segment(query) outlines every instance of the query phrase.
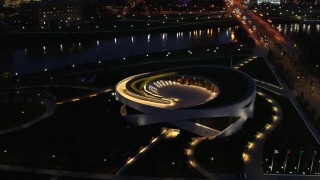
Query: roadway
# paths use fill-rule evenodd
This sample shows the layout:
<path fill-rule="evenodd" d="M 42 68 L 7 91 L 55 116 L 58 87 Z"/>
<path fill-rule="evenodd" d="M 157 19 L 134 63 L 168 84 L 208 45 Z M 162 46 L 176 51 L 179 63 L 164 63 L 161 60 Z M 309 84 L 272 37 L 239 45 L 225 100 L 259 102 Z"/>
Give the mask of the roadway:
<path fill-rule="evenodd" d="M 282 91 L 281 95 L 285 97 L 289 98 L 304 121 L 304 122 L 318 143 L 320 145 L 320 135 L 318 129 L 314 125 L 312 121 L 308 116 L 304 110 L 294 97 L 298 94 L 287 93 L 291 91 L 286 84 L 282 79 L 273 65 L 269 61 L 267 57 L 268 50 L 260 40 L 258 37 L 257 32 L 265 33 L 266 36 L 271 40 L 282 45 L 282 47 L 286 50 L 288 54 L 290 54 L 295 57 L 299 52 L 299 50 L 293 47 L 289 41 L 285 39 L 282 35 L 272 28 L 270 24 L 266 22 L 260 17 L 251 12 L 250 10 L 246 9 L 239 5 L 235 4 L 234 6 L 229 6 L 229 12 L 233 12 L 233 14 L 248 33 L 257 43 L 257 47 L 254 49 L 254 54 L 265 58 L 266 62 L 278 80 L 282 87 Z M 311 93 L 313 98 L 311 101 L 320 113 L 320 106 L 319 108 L 320 100 L 320 86 L 319 82 L 315 77 L 311 76 L 315 83 L 314 88 L 315 93 Z M 257 27 L 256 31 L 252 31 L 248 24 L 241 16 L 246 16 L 248 22 L 250 20 L 252 25 L 254 25 Z M 308 92 L 308 86 L 304 86 L 299 90 L 302 92 Z M 242 14 L 233 11 L 233 9 L 241 9 Z M 299 67 L 305 67 L 302 63 L 298 61 Z M 292 70 L 293 73 L 297 73 L 296 70 Z M 299 77 L 298 73 L 295 77 Z"/>
<path fill-rule="evenodd" d="M 302 107 L 298 102 L 295 97 L 296 97 L 296 94 L 292 92 L 284 82 L 280 76 L 277 72 L 275 68 L 269 61 L 267 57 L 266 51 L 264 47 L 258 46 L 254 51 L 256 55 L 258 55 L 264 58 L 267 64 L 269 64 L 270 69 L 274 72 L 274 76 L 278 79 L 282 87 L 277 90 L 275 90 L 274 86 L 273 88 L 269 86 L 262 86 L 263 88 L 276 92 L 282 96 L 288 98 L 292 103 L 299 114 L 303 120 L 305 124 L 319 145 L 320 143 L 320 135 L 319 130 L 315 126 L 312 121 L 312 119 L 310 119 L 308 115 Z"/>
<path fill-rule="evenodd" d="M 259 95 L 261 95 L 265 98 L 271 100 L 272 106 L 276 107 L 275 116 L 272 123 L 265 127 L 263 131 L 257 134 L 256 138 L 248 144 L 248 148 L 243 155 L 244 159 L 244 163 L 245 175 L 247 179 L 319 179 L 320 177 L 319 175 L 312 175 L 286 174 L 268 174 L 263 172 L 261 159 L 264 146 L 265 142 L 267 138 L 272 132 L 280 123 L 282 119 L 283 114 L 282 113 L 281 106 L 270 96 L 264 93 L 258 92 Z M 290 100 L 301 117 L 312 134 L 316 141 L 320 144 L 320 134 L 295 98 L 294 94 L 290 90 L 279 75 L 272 64 L 266 59 L 266 53 L 262 47 L 258 46 L 254 51 L 256 55 L 264 57 L 266 62 L 273 73 L 278 80 L 281 86 L 279 87 L 262 81 L 256 80 L 257 86 L 289 99 Z M 209 179 L 236 179 L 236 176 L 226 175 L 221 175 L 218 177 L 216 173 L 211 173 L 206 170 L 199 165 L 194 157 L 194 153 L 195 147 L 202 141 L 206 138 L 195 138 L 192 142 L 187 152 L 189 159 L 189 163 L 203 175 Z M 240 62 L 233 67 L 235 67 L 244 62 Z"/>
<path fill-rule="evenodd" d="M 262 14 L 257 15 L 258 13 L 255 9 L 254 12 L 239 5 L 229 6 L 229 11 L 232 12 L 232 8 L 236 8 L 241 9 L 242 14 L 233 13 L 235 16 L 242 25 L 255 41 L 259 45 L 263 45 L 263 41 L 260 41 L 259 35 L 261 35 L 267 39 L 268 39 L 270 43 L 267 43 L 267 50 L 271 49 L 274 53 L 278 54 L 279 59 L 282 61 L 282 66 L 286 66 L 286 67 L 290 72 L 294 79 L 295 85 L 299 83 L 305 85 L 301 86 L 297 86 L 293 87 L 297 90 L 296 96 L 297 95 L 302 92 L 309 92 L 306 98 L 308 101 L 317 112 L 315 117 L 320 116 L 320 83 L 319 79 L 312 74 L 312 72 L 303 62 L 299 61 L 300 52 L 299 48 L 293 46 L 294 43 L 289 39 L 280 34 L 277 30 L 272 27 L 271 24 L 265 21 Z M 251 26 L 255 25 L 256 30 L 253 32 Z M 282 56 L 282 51 L 286 51 L 286 55 Z M 289 62 L 288 59 L 292 59 L 294 63 Z M 246 16 L 246 20 L 243 19 L 243 16 Z M 305 78 L 301 75 L 304 74 Z M 273 22 L 270 19 L 269 22 Z M 296 63 L 296 66 L 292 65 Z M 308 82 L 312 82 L 312 84 Z"/>
<path fill-rule="evenodd" d="M 260 158 L 265 139 L 271 132 L 272 128 L 263 132 L 263 138 L 257 138 L 254 142 L 256 146 L 251 150 L 247 152 L 250 158 L 250 161 L 245 161 L 245 168 L 248 178 L 251 179 L 293 179 L 309 178 L 319 179 L 319 176 L 286 175 L 272 174 L 264 174 L 261 170 Z M 34 168 L 22 167 L 6 165 L 0 165 L 0 169 L 2 170 L 18 172 L 26 172 L 40 174 L 48 174 L 54 176 L 70 176 L 86 178 L 109 179 L 160 179 L 160 178 L 121 176 L 104 174 L 100 174 L 77 172 L 66 171 Z M 320 142 L 320 137 L 319 133 L 305 113 L 301 106 L 297 103 L 293 94 L 287 92 L 290 92 L 289 88 L 286 85 L 281 79 L 272 65 L 271 66 L 267 59 L 266 61 L 277 78 L 282 86 L 278 88 L 269 85 L 263 82 L 257 81 L 257 85 L 268 90 L 275 92 L 284 96 L 290 99 L 301 116 L 307 126 L 315 138 L 318 143 Z M 291 45 L 286 42 L 284 38 L 279 37 L 279 33 L 275 31 L 272 27 L 263 20 L 251 12 L 246 12 L 246 15 L 256 22 L 261 24 L 256 26 L 260 29 L 266 29 L 261 32 L 267 33 L 269 38 L 275 41 L 277 40 L 285 47 L 289 49 L 288 52 L 294 54 L 296 53 L 295 49 L 291 50 Z M 203 171 L 200 166 L 196 164 L 194 157 L 189 156 L 190 160 L 190 164 L 197 169 L 201 173 L 205 176 L 210 179 L 222 178 L 235 178 L 235 176 L 223 175 L 219 177 L 214 174 Z M 255 53 L 257 53 L 259 56 L 266 57 L 265 51 L 264 47 L 262 47 L 258 36 L 250 31 L 251 28 L 246 24 L 244 24 L 245 29 L 249 32 L 255 41 L 258 46 Z M 274 121 L 275 124 L 272 124 L 274 127 L 281 121 Z M 192 145 L 191 149 L 192 153 L 195 147 L 195 146 Z M 237 19 L 242 22 L 240 15 Z M 86 96 L 84 98 L 88 98 L 91 96 Z M 196 144 L 200 142 L 198 139 Z M 67 102 L 73 102 L 72 100 Z"/>
<path fill-rule="evenodd" d="M 254 141 L 255 145 L 250 151 L 247 151 L 248 157 L 250 157 L 250 161 L 245 161 L 245 168 L 248 179 L 280 179 L 287 178 L 285 179 L 297 178 L 295 179 L 306 178 L 319 178 L 319 176 L 286 175 L 276 174 L 263 174 L 261 167 L 260 159 L 265 139 L 271 132 L 272 129 L 268 129 L 262 133 L 263 138 L 258 138 Z M 54 177 L 67 176 L 87 178 L 106 179 L 164 179 L 159 177 L 139 177 L 131 176 L 113 175 L 107 174 L 89 173 L 68 171 L 49 169 L 34 168 L 5 165 L 0 165 L 0 170 L 10 171 L 17 172 L 25 172 L 39 174 L 44 174 L 51 175 Z M 306 123 L 308 120 L 307 117 L 303 114 L 304 112 L 300 106 L 296 103 L 293 95 L 285 84 L 276 72 L 273 66 L 266 60 L 269 66 L 274 73 L 282 87 L 277 87 L 273 85 L 260 81 L 256 81 L 258 86 L 276 93 L 288 98 L 292 101 L 295 107 Z M 208 172 L 198 165 L 194 158 L 193 153 L 194 149 L 198 143 L 202 141 L 205 138 L 194 140 L 188 151 L 188 155 L 190 159 L 189 163 L 195 168 L 202 174 L 206 177 L 210 179 L 237 179 L 237 177 L 233 175 L 229 174 L 222 174 L 212 173 Z M 157 143 L 150 143 L 147 147 L 142 149 L 133 160 L 130 161 L 129 165 L 126 164 L 117 174 L 121 174 L 125 170 L 137 160 L 145 153 Z M 92 89 L 98 94 L 107 92 L 111 91 L 111 88 L 105 88 L 101 89 Z M 261 46 L 254 50 L 256 54 L 265 57 L 265 51 L 261 50 Z M 79 99 L 86 98 L 95 97 L 91 95 L 86 95 L 82 97 L 78 97 Z M 313 133 L 318 143 L 320 138 L 320 136 Z M 316 131 L 309 128 L 311 127 L 315 127 L 307 123 L 307 125 L 311 132 Z M 276 125 L 281 121 L 274 121 L 275 124 L 272 124 L 272 127 L 276 127 Z M 20 90 L 24 88 L 21 86 Z M 159 140 L 154 140 L 157 142 Z"/>
<path fill-rule="evenodd" d="M 293 43 L 289 41 L 278 32 L 268 23 L 266 21 L 255 14 L 249 11 L 244 11 L 244 15 L 256 26 L 257 31 L 266 36 L 273 42 L 275 42 L 279 44 L 289 53 L 294 56 L 298 56 L 299 55 L 299 51 L 298 49 L 293 47 Z"/>

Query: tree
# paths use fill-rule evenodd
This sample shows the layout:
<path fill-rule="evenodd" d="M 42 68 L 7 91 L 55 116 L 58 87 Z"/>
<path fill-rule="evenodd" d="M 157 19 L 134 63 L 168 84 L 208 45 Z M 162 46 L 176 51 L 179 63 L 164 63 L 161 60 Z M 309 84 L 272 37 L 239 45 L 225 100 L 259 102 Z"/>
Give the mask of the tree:
<path fill-rule="evenodd" d="M 310 112 L 311 115 L 314 119 L 316 116 L 316 112 L 315 108 L 312 108 Z"/>
<path fill-rule="evenodd" d="M 302 91 L 299 96 L 299 97 L 301 101 L 304 100 L 304 91 Z"/>

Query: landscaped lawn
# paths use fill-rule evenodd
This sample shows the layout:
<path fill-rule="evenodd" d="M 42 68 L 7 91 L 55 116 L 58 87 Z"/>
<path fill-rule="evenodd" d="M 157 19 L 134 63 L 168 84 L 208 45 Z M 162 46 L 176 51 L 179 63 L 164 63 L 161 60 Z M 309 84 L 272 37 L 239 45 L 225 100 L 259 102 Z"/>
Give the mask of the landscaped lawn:
<path fill-rule="evenodd" d="M 181 132 L 176 138 L 172 139 L 165 139 L 160 142 L 131 166 L 124 174 L 126 175 L 145 176 L 157 177 L 186 178 L 205 178 L 196 170 L 190 165 L 188 161 L 188 157 L 185 150 L 190 146 L 191 136 L 186 132 Z"/>
<path fill-rule="evenodd" d="M 297 173 L 297 167 L 299 160 L 300 152 L 301 154 L 301 160 L 299 173 L 304 173 L 309 174 L 314 151 L 318 151 L 315 156 L 313 168 L 313 172 L 320 172 L 319 163 L 320 158 L 318 154 L 320 153 L 320 147 L 315 140 L 305 124 L 303 120 L 295 109 L 291 101 L 287 99 L 274 94 L 272 95 L 283 109 L 284 114 L 283 119 L 279 126 L 275 130 L 267 140 L 263 155 L 264 169 L 265 172 L 270 172 L 270 168 L 273 154 L 276 149 L 279 153 L 274 155 L 273 168 L 273 173 L 283 173 L 284 169 L 282 166 L 284 166 L 287 153 L 288 155 L 286 173 Z"/>
<path fill-rule="evenodd" d="M 12 134 L 5 135 L 0 137 L 0 157 L 3 163 L 24 166 L 94 172 L 114 173 L 125 164 L 128 157 L 132 157 L 137 154 L 141 146 L 145 146 L 151 141 L 152 137 L 159 135 L 162 124 L 138 127 L 132 126 L 120 116 L 119 111 L 122 104 L 114 100 L 116 99 L 109 93 L 92 98 L 57 106 L 55 114 L 51 117 L 41 122 L 26 130 Z M 100 81 L 100 86 L 113 85 L 122 79 L 130 75 L 172 67 L 205 64 L 230 66 L 229 46 L 223 47 L 217 47 L 189 49 L 171 51 L 168 57 L 165 56 L 168 52 L 149 54 L 150 56 L 143 55 L 127 58 L 126 61 L 121 60 L 115 64 L 111 63 L 107 65 L 107 70 L 97 75 L 97 81 Z M 158 154 L 166 153 L 162 150 L 173 147 L 177 153 L 177 171 L 168 170 L 168 176 L 174 177 L 176 175 L 183 177 L 202 177 L 196 172 L 190 168 L 183 150 L 189 146 L 187 136 L 181 135 L 178 139 L 159 144 L 160 148 L 153 153 Z M 84 94 L 87 90 L 73 91 L 73 87 L 67 90 L 63 88 L 49 88 L 49 92 L 62 99 Z M 54 77 L 50 83 L 59 82 L 71 82 L 72 77 L 55 77 L 53 72 L 48 72 L 43 76 L 32 80 L 37 83 L 48 82 L 48 78 Z M 234 62 L 240 61 L 247 57 L 248 51 L 238 56 L 233 57 Z M 156 172 L 151 169 L 145 171 L 146 175 L 157 176 Z M 172 154 L 167 156 L 169 159 L 164 158 L 162 164 L 175 157 Z M 56 75 L 60 75 L 61 70 L 58 70 Z M 177 172 L 181 170 L 181 174 L 174 174 Z M 23 83 L 23 77 L 21 77 L 21 83 Z M 25 78 L 35 77 L 32 75 Z M 135 64 L 145 62 L 145 64 Z M 151 156 L 150 158 L 159 158 Z M 218 57 L 224 55 L 226 57 Z M 126 64 L 122 67 L 118 66 Z"/>
<path fill-rule="evenodd" d="M 142 73 L 150 72 L 170 68 L 186 66 L 203 65 L 213 65 L 226 66 L 230 66 L 230 57 L 227 55 L 223 56 L 216 56 L 213 51 L 210 53 L 214 55 L 205 55 L 207 54 L 199 52 L 198 54 L 180 57 L 181 56 L 177 56 L 173 58 L 162 58 L 158 60 L 157 57 L 153 58 L 155 56 L 149 56 L 151 60 L 144 61 L 138 58 L 131 59 L 125 60 L 129 63 L 124 62 L 124 64 L 111 69 L 101 76 L 98 77 L 96 83 L 100 84 L 101 83 L 106 83 L 115 84 L 121 80 L 131 75 Z M 239 62 L 243 60 L 248 57 L 248 54 L 243 54 L 238 56 L 233 57 L 233 62 Z M 174 52 L 170 54 L 174 57 Z M 205 49 L 201 51 L 206 51 Z"/>
<path fill-rule="evenodd" d="M 44 84 L 62 84 L 92 86 L 97 86 L 102 87 L 114 85 L 123 78 L 136 73 L 140 73 L 167 68 L 192 65 L 212 65 L 231 66 L 231 57 L 230 53 L 233 48 L 240 47 L 240 43 L 215 46 L 213 42 L 213 45 L 209 47 L 203 47 L 195 48 L 181 49 L 172 51 L 149 53 L 134 56 L 126 57 L 126 59 L 119 58 L 111 60 L 98 62 L 81 65 L 74 67 L 58 69 L 40 73 L 19 77 L 19 86 L 23 86 L 26 84 L 35 84 L 33 85 Z M 250 50 L 244 49 L 244 50 L 233 54 L 232 60 L 234 64 L 243 60 L 251 54 Z M 86 76 L 90 78 L 96 75 L 96 79 L 95 83 L 88 84 L 78 83 L 79 76 Z M 81 75 L 75 73 L 73 72 L 79 72 Z M 54 80 L 50 80 L 52 76 Z M 17 82 L 10 82 L 15 84 Z M 170 55 L 166 55 L 170 52 Z"/>
<path fill-rule="evenodd" d="M 204 140 L 196 147 L 195 152 L 195 157 L 200 166 L 210 172 L 217 173 L 227 173 L 239 175 L 243 171 L 243 167 L 242 154 L 244 150 L 245 146 L 247 146 L 248 142 L 252 140 L 257 132 L 260 132 L 263 127 L 272 120 L 272 116 L 274 113 L 270 104 L 266 99 L 261 97 L 257 95 L 255 103 L 255 112 L 253 118 L 247 120 L 240 131 L 230 137 L 211 140 Z"/>
<path fill-rule="evenodd" d="M 15 102 L 1 102 L 0 105 L 0 130 L 4 130 L 18 126 L 33 120 L 34 119 L 40 117 L 46 110 L 45 106 L 39 103 Z"/>
<path fill-rule="evenodd" d="M 94 93 L 92 90 L 86 89 L 73 88 L 59 87 L 49 87 L 51 88 L 47 88 L 43 89 L 45 90 L 51 94 L 55 96 L 58 101 L 61 100 L 68 99 L 80 96 Z"/>
<path fill-rule="evenodd" d="M 7 180 L 50 180 L 51 176 L 49 175 L 42 175 L 29 173 L 25 173 L 12 171 L 0 171 L 0 179 Z"/>
<path fill-rule="evenodd" d="M 252 78 L 269 83 L 279 86 L 279 82 L 278 81 L 263 58 L 262 57 L 258 57 L 258 58 L 242 66 L 240 66 L 239 70 L 243 71 L 250 75 Z"/>
<path fill-rule="evenodd" d="M 121 104 L 115 100 L 111 93 L 108 93 L 92 98 L 79 101 L 75 103 L 69 103 L 58 106 L 55 114 L 51 117 L 25 130 L 11 134 L 5 135 L 0 137 L 0 155 L 1 163 L 18 165 L 23 166 L 49 168 L 57 169 L 76 170 L 87 172 L 96 172 L 115 173 L 121 166 L 125 164 L 128 157 L 132 157 L 138 152 L 140 147 L 148 144 L 153 137 L 157 136 L 160 132 L 160 126 L 146 126 L 138 127 L 132 126 L 120 116 L 119 112 Z"/>

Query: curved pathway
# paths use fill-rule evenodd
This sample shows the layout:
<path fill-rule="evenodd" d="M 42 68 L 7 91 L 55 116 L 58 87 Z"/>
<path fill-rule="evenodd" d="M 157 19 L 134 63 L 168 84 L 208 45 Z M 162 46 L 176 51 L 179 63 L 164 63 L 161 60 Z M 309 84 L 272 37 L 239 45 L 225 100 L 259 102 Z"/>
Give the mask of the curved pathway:
<path fill-rule="evenodd" d="M 34 119 L 30 121 L 25 123 L 8 129 L 2 130 L 0 131 L 0 135 L 7 133 L 14 132 L 28 128 L 37 123 L 53 115 L 55 111 L 56 107 L 55 98 L 50 94 L 44 91 L 44 92 L 39 93 L 38 96 L 42 97 L 41 104 L 45 106 L 46 110 L 41 116 Z M 1 98 L 1 102 L 9 102 L 9 99 L 5 99 Z M 15 101 L 18 102 L 23 102 L 21 101 Z"/>
<path fill-rule="evenodd" d="M 164 129 L 160 134 L 159 136 L 154 139 L 145 147 L 140 150 L 137 155 L 132 158 L 131 159 L 127 161 L 127 163 L 118 170 L 116 174 L 117 175 L 123 174 L 129 167 L 139 159 L 147 152 L 157 144 L 169 134 L 172 132 L 172 129 Z"/>
<path fill-rule="evenodd" d="M 284 82 L 281 77 L 277 72 L 275 68 L 269 61 L 267 57 L 267 53 L 264 47 L 256 46 L 258 47 L 254 49 L 254 53 L 264 58 L 269 67 L 272 71 L 273 72 L 275 77 L 277 78 L 280 83 L 282 87 L 282 92 L 279 94 L 289 99 L 291 99 L 290 100 L 299 114 L 303 120 L 305 124 L 319 145 L 320 143 L 320 134 L 318 130 L 312 122 L 312 121 L 301 106 L 296 99 L 294 93 L 290 93 L 290 89 L 288 87 Z M 267 89 L 269 88 L 267 87 L 263 86 Z"/>
<path fill-rule="evenodd" d="M 1 90 L 6 90 L 10 91 L 15 90 L 30 90 L 40 88 L 49 88 L 53 87 L 58 88 L 68 88 L 81 89 L 90 90 L 94 92 L 92 93 L 90 93 L 79 96 L 74 97 L 65 99 L 57 102 L 58 105 L 70 102 L 73 102 L 78 101 L 82 99 L 94 97 L 98 95 L 112 91 L 112 89 L 111 87 L 103 88 L 98 88 L 82 86 L 68 85 L 39 85 L 37 86 L 33 86 L 15 87 L 10 88 L 4 87 L 0 87 Z M 53 95 L 50 96 L 54 97 Z M 49 92 L 48 94 L 50 94 Z"/>
<path fill-rule="evenodd" d="M 8 129 L 2 130 L 0 130 L 0 135 L 8 133 L 15 132 L 28 128 L 37 123 L 51 116 L 55 113 L 56 105 L 62 104 L 65 103 L 78 101 L 87 98 L 95 97 L 95 96 L 112 91 L 112 89 L 110 88 L 96 88 L 79 86 L 65 85 L 38 85 L 40 86 L 20 87 L 16 87 L 8 88 L 0 87 L 1 90 L 6 90 L 10 91 L 15 90 L 20 90 L 24 91 L 37 88 L 38 88 L 61 87 L 83 89 L 91 90 L 95 93 L 91 93 L 71 98 L 56 102 L 56 97 L 46 91 L 43 91 L 39 92 L 38 96 L 42 97 L 41 104 L 45 106 L 46 110 L 41 116 L 34 119 L 28 122 Z M 0 97 L 0 102 L 8 102 L 9 100 L 8 98 L 2 97 L 1 99 Z M 13 93 L 15 92 L 1 92 L 0 94 Z"/>
<path fill-rule="evenodd" d="M 91 93 L 90 93 L 82 95 L 75 97 L 70 98 L 62 100 L 57 102 L 58 105 L 71 102 L 75 102 L 83 99 L 91 98 L 104 93 L 111 92 L 112 90 L 112 88 L 89 88 L 89 89 L 95 92 Z"/>
<path fill-rule="evenodd" d="M 188 150 L 187 151 L 187 155 L 189 158 L 189 162 L 191 166 L 192 166 L 199 172 L 204 176 L 210 179 L 211 178 L 212 178 L 213 173 L 211 173 L 206 170 L 199 165 L 196 160 L 194 156 L 194 151 L 197 145 L 204 140 L 208 138 L 204 137 L 199 137 L 201 138 L 197 138 L 193 139 L 193 140 Z"/>
<path fill-rule="evenodd" d="M 267 99 L 267 101 L 271 103 L 274 108 L 275 114 L 272 124 L 268 125 L 263 132 L 257 134 L 256 138 L 254 142 L 250 143 L 249 147 L 244 153 L 244 163 L 246 175 L 247 179 L 263 179 L 267 178 L 263 174 L 262 167 L 260 161 L 263 146 L 266 138 L 271 132 L 280 122 L 282 118 L 282 112 L 281 108 L 277 102 L 268 95 L 264 93 L 258 91 L 257 93 Z M 196 170 L 209 179 L 239 179 L 232 174 L 221 174 L 213 173 L 209 172 L 200 166 L 197 162 L 194 156 L 194 151 L 196 147 L 199 143 L 207 138 L 202 137 L 200 138 L 194 138 L 187 152 L 189 158 L 189 162 L 191 166 L 193 166 Z M 213 137 L 208 137 L 208 139 L 215 138 Z"/>
<path fill-rule="evenodd" d="M 280 123 L 282 119 L 283 115 L 282 110 L 279 104 L 270 96 L 264 93 L 260 92 L 258 92 L 258 94 L 267 99 L 274 109 L 275 115 L 273 116 L 273 120 L 271 124 L 267 124 L 263 131 L 257 133 L 256 138 L 252 141 L 254 142 L 249 142 L 248 147 L 244 152 L 243 155 L 245 175 L 247 179 L 267 179 L 267 177 L 263 174 L 261 158 L 264 145 L 267 138 L 271 133 Z"/>
<path fill-rule="evenodd" d="M 249 179 L 282 179 L 284 178 L 289 179 L 293 178 L 297 179 L 304 178 L 319 178 L 319 176 L 311 176 L 279 174 L 264 174 L 262 169 L 261 160 L 262 153 L 264 145 L 266 139 L 281 121 L 283 115 L 281 108 L 278 103 L 274 100 L 268 95 L 264 93 L 259 92 L 259 94 L 267 98 L 270 103 L 272 103 L 273 107 L 276 107 L 275 114 L 274 118 L 272 123 L 266 126 L 263 132 L 259 132 L 253 142 L 248 145 L 248 149 L 243 153 L 244 161 L 245 177 Z M 317 142 L 320 144 L 320 137 L 319 133 L 312 123 L 309 118 L 295 98 L 294 94 L 289 89 L 275 69 L 275 67 L 268 61 L 264 51 L 260 46 L 254 50 L 255 54 L 261 55 L 278 81 L 281 86 L 278 86 L 262 81 L 255 79 L 256 85 L 262 88 L 284 97 L 290 99 L 290 100 L 310 131 Z M 201 174 L 210 179 L 214 179 L 219 178 L 214 174 L 209 172 L 202 168 L 196 161 L 194 157 L 194 150 L 197 144 L 198 144 L 206 138 L 198 138 L 194 139 L 190 147 L 187 151 L 188 156 L 190 160 L 189 163 L 201 173 Z M 248 58 L 241 62 L 237 64 L 233 67 L 237 68 L 241 64 L 251 58 Z M 228 177 L 228 179 L 233 178 L 237 178 L 234 176 L 232 177 Z M 219 176 L 222 178 L 224 176 Z"/>
<path fill-rule="evenodd" d="M 274 128 L 279 124 L 282 117 L 282 113 L 278 104 L 267 95 L 263 94 L 266 97 L 271 100 L 274 106 L 278 106 L 276 113 L 276 117 L 272 123 L 266 127 L 264 131 L 258 134 L 256 139 L 250 144 L 244 154 L 244 166 L 247 178 L 250 179 L 273 179 L 294 178 L 298 179 L 303 178 L 319 178 L 319 176 L 288 175 L 263 174 L 260 160 L 265 140 Z M 47 174 L 55 176 L 68 176 L 93 178 L 104 179 L 159 179 L 161 178 L 156 178 L 125 176 L 119 176 L 104 174 L 94 174 L 79 172 L 64 171 L 58 170 L 41 169 L 6 165 L 0 165 L 0 170 L 35 173 L 38 174 Z M 315 138 L 318 143 L 320 142 L 320 136 L 311 122 L 295 98 L 293 93 L 290 93 L 289 89 L 278 74 L 273 66 L 266 60 L 269 67 L 272 71 L 282 87 L 278 87 L 262 81 L 256 80 L 256 84 L 260 87 L 290 99 L 296 109 Z M 207 171 L 198 165 L 194 157 L 194 150 L 197 144 L 206 138 L 197 138 L 192 143 L 187 153 L 190 160 L 189 163 L 208 179 L 237 179 L 235 175 L 221 174 L 218 175 Z M 111 88 L 101 89 L 77 86 L 74 86 L 56 85 L 60 87 L 84 88 L 94 90 L 98 94 L 111 91 Z M 255 50 L 255 54 L 262 54 L 262 57 L 266 58 L 265 53 L 263 53 L 260 47 Z M 80 99 L 94 97 L 92 94 L 78 98 Z M 50 104 L 51 108 L 50 112 L 54 113 L 55 105 Z M 22 126 L 24 129 L 32 125 L 32 122 L 31 125 Z M 21 87 L 17 89 L 23 90 L 25 87 Z M 51 103 L 43 101 L 48 105 Z M 68 100 L 65 102 L 74 102 Z M 50 87 L 51 85 L 45 86 Z"/>

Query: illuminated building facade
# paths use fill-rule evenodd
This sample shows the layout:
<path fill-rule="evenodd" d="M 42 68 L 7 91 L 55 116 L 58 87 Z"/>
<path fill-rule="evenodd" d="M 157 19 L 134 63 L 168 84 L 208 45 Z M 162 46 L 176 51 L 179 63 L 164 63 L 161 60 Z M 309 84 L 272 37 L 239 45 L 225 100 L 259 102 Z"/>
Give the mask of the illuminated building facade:
<path fill-rule="evenodd" d="M 4 7 L 19 7 L 23 4 L 25 3 L 36 2 L 41 2 L 41 0 L 4 0 Z"/>
<path fill-rule="evenodd" d="M 257 4 L 266 3 L 275 4 L 280 5 L 281 3 L 281 1 L 279 0 L 257 0 Z"/>
<path fill-rule="evenodd" d="M 184 130 L 191 132 L 200 136 L 221 137 L 230 136 L 239 130 L 247 119 L 252 117 L 254 112 L 254 105 L 256 90 L 254 81 L 246 74 L 240 71 L 229 68 L 217 66 L 195 66 L 189 67 L 174 68 L 155 72 L 140 74 L 126 78 L 118 83 L 116 87 L 116 99 L 124 104 L 120 111 L 123 117 L 129 122 L 135 125 L 140 126 L 161 123 L 167 123 Z M 217 118 L 224 118 L 225 122 L 229 122 L 224 129 L 219 129 L 195 122 L 192 120 L 202 119 L 209 122 L 222 120 Z"/>
<path fill-rule="evenodd" d="M 53 25 L 63 25 L 67 26 L 73 24 L 75 21 L 79 21 L 81 17 L 81 5 L 77 3 L 71 2 L 40 2 L 38 3 L 33 3 L 25 4 L 21 6 L 21 12 L 22 16 L 27 17 L 30 24 L 38 24 L 44 27 L 47 27 Z"/>

